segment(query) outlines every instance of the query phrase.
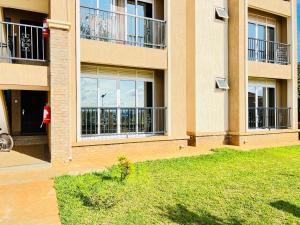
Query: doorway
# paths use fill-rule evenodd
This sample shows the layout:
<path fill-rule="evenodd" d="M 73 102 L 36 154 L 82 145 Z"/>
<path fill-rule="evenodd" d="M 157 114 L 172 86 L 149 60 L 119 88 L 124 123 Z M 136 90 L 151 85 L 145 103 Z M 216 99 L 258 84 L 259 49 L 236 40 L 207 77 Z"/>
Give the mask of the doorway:
<path fill-rule="evenodd" d="M 43 107 L 46 105 L 47 101 L 47 92 L 35 91 L 21 91 L 21 134 L 24 135 L 42 135 L 46 134 L 46 130 L 45 126 L 40 127 L 42 122 L 43 116 Z"/>
<path fill-rule="evenodd" d="M 268 83 L 250 82 L 248 88 L 248 129 L 259 129 L 276 128 L 276 92 L 275 83 Z"/>

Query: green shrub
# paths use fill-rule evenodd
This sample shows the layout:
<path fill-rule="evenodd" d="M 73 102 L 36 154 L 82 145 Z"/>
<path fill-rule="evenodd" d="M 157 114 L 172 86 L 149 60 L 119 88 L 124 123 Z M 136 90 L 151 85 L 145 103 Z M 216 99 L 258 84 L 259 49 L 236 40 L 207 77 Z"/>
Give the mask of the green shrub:
<path fill-rule="evenodd" d="M 98 182 L 94 184 L 89 186 L 84 186 L 78 187 L 77 192 L 77 196 L 81 199 L 84 204 L 84 205 L 98 209 L 106 209 L 111 208 L 117 204 L 119 196 L 119 186 L 117 183 L 113 182 Z"/>
<path fill-rule="evenodd" d="M 123 157 L 119 157 L 118 162 L 119 160 L 118 166 L 120 173 L 120 180 L 123 181 L 131 174 L 132 174 L 134 170 L 134 166 L 126 157 L 122 156 Z"/>

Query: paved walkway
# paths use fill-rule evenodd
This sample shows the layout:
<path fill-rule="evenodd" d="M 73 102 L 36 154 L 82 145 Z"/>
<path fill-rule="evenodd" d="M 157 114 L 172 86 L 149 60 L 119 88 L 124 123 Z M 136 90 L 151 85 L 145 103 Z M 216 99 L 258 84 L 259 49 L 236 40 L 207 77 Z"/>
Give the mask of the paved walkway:
<path fill-rule="evenodd" d="M 117 162 L 117 152 L 108 153 L 110 160 L 106 160 L 107 156 L 104 159 L 103 154 L 86 155 L 66 165 L 51 165 L 46 163 L 42 165 L 11 168 L 0 170 L 0 225 L 53 225 L 60 224 L 59 213 L 56 198 L 56 194 L 53 185 L 53 177 L 68 174 L 82 173 L 91 171 L 100 170 Z M 141 153 L 133 151 L 128 153 L 127 157 L 134 162 L 148 160 L 153 160 L 157 159 L 199 155 L 204 154 L 210 154 L 211 146 L 201 146 L 201 148 L 188 147 L 182 150 L 172 151 L 167 150 L 163 151 L 150 151 Z M 242 148 L 242 150 L 254 149 L 258 146 L 250 146 L 246 148 Z M 296 144 L 300 144 L 299 142 L 285 144 L 287 145 Z"/>

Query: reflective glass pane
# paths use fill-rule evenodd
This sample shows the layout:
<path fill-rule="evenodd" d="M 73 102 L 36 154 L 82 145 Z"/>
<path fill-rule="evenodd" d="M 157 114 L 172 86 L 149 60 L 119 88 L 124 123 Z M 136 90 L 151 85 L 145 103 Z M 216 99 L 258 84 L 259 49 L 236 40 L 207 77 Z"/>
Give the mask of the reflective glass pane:
<path fill-rule="evenodd" d="M 258 41 L 257 40 L 258 50 L 258 60 L 261 61 L 265 61 L 266 59 L 266 26 L 262 25 L 258 25 L 257 28 L 258 29 L 257 33 L 257 37 Z"/>
<path fill-rule="evenodd" d="M 134 108 L 122 108 L 120 114 L 121 112 L 121 133 L 129 133 L 136 132 L 136 109 Z"/>
<path fill-rule="evenodd" d="M 134 16 L 128 16 L 127 19 L 127 39 L 129 43 L 130 44 L 134 44 L 136 41 L 136 20 Z M 127 5 L 127 13 L 133 15 L 137 14 L 136 13 L 135 1 L 129 0 L 128 0 Z"/>
<path fill-rule="evenodd" d="M 97 8 L 97 0 L 80 0 L 80 5 L 83 6 L 89 7 L 92 8 Z"/>
<path fill-rule="evenodd" d="M 123 107 L 135 107 L 136 102 L 135 100 L 136 90 L 135 81 L 125 80 L 121 80 L 120 83 L 120 106 Z"/>
<path fill-rule="evenodd" d="M 99 4 L 99 8 L 102 10 L 109 11 L 111 11 L 112 4 L 112 0 L 100 0 Z"/>
<path fill-rule="evenodd" d="M 81 78 L 81 120 L 81 132 L 84 136 L 85 135 L 97 134 L 98 128 L 98 115 L 97 108 L 98 104 L 97 91 L 98 86 L 97 83 L 97 79 L 89 78 Z"/>
<path fill-rule="evenodd" d="M 268 105 L 269 109 L 268 110 L 268 127 L 271 128 L 275 128 L 275 119 L 276 115 L 275 106 L 275 88 L 267 88 L 268 94 Z"/>
<path fill-rule="evenodd" d="M 256 24 L 252 23 L 248 23 L 248 37 L 251 38 L 256 38 Z"/>
<path fill-rule="evenodd" d="M 98 105 L 98 101 L 97 90 L 98 86 L 97 83 L 97 79 L 89 78 L 81 78 L 81 107 L 97 107 Z"/>
<path fill-rule="evenodd" d="M 100 116 L 101 114 L 100 129 L 100 133 L 103 134 L 113 134 L 117 133 L 117 108 L 104 108 L 106 109 L 101 109 Z"/>
<path fill-rule="evenodd" d="M 248 125 L 250 129 L 256 127 L 256 94 L 256 88 L 252 86 L 249 86 L 248 89 Z"/>
<path fill-rule="evenodd" d="M 109 79 L 101 78 L 99 81 L 100 91 L 99 95 L 100 105 L 102 107 L 116 107 L 117 105 L 117 81 L 113 79 Z"/>
<path fill-rule="evenodd" d="M 266 88 L 264 87 L 257 87 L 257 106 L 258 104 L 257 113 L 257 118 L 258 128 L 265 128 L 266 126 Z"/>
<path fill-rule="evenodd" d="M 248 23 L 248 59 L 251 60 L 256 60 L 256 45 L 257 44 L 256 37 L 256 24 L 252 23 Z"/>
<path fill-rule="evenodd" d="M 275 43 L 274 45 L 275 37 L 275 29 L 272 27 L 268 27 L 268 42 L 269 40 L 268 45 L 268 61 L 271 63 L 273 63 L 275 58 Z"/>

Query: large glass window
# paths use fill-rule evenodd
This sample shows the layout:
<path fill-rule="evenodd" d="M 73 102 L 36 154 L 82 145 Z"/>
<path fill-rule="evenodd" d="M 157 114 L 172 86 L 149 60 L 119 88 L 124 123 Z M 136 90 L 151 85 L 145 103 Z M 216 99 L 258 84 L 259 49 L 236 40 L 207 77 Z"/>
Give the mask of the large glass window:
<path fill-rule="evenodd" d="M 271 25 L 262 24 L 253 22 L 249 22 L 248 25 L 248 56 L 249 60 L 266 61 L 270 62 L 274 62 L 274 53 L 275 55 L 274 49 L 275 33 L 275 29 L 276 28 Z"/>
<path fill-rule="evenodd" d="M 81 96 L 82 118 L 82 135 L 91 135 L 95 134 L 102 135 L 120 134 L 141 133 L 149 133 L 153 132 L 154 122 L 153 93 L 153 82 L 148 80 L 139 79 L 109 78 L 102 77 L 98 78 L 84 77 L 81 80 Z M 159 113 L 163 114 L 163 108 Z"/>
<path fill-rule="evenodd" d="M 100 107 L 116 107 L 117 105 L 117 80 L 113 79 L 106 79 L 103 78 L 99 79 L 99 85 L 100 89 L 99 91 L 100 103 Z"/>
<path fill-rule="evenodd" d="M 82 116 L 81 114 L 82 119 L 81 124 L 82 122 L 82 134 L 88 135 L 97 134 L 98 130 L 98 114 L 97 110 L 98 102 L 98 83 L 97 79 L 91 78 L 81 78 L 81 104 L 82 110 L 81 108 Z"/>
<path fill-rule="evenodd" d="M 275 127 L 276 109 L 276 103 L 275 86 L 271 85 L 261 84 L 250 84 L 248 87 L 248 125 L 249 129 L 266 129 L 266 128 L 270 129 Z"/>

